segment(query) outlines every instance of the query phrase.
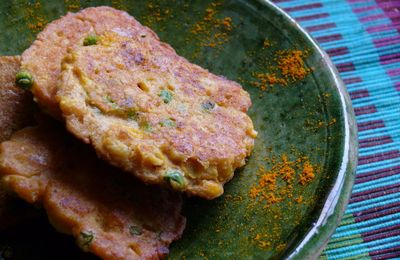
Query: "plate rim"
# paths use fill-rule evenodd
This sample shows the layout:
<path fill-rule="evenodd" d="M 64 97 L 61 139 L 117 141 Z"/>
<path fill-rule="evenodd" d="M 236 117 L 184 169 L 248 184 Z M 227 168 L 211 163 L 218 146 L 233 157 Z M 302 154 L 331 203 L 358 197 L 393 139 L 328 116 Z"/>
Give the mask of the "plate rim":
<path fill-rule="evenodd" d="M 286 255 L 285 259 L 316 259 L 322 252 L 338 225 L 343 216 L 348 204 L 355 178 L 358 155 L 358 133 L 356 125 L 356 120 L 350 97 L 344 84 L 335 66 L 328 55 L 306 30 L 292 17 L 277 5 L 269 0 L 257 0 L 262 4 L 272 9 L 272 11 L 286 19 L 293 27 L 301 33 L 304 37 L 313 47 L 318 54 L 322 57 L 322 61 L 327 68 L 331 78 L 334 81 L 336 89 L 340 97 L 340 101 L 344 124 L 344 143 L 339 172 L 334 183 L 320 212 L 318 219 L 306 233 L 298 244 Z"/>

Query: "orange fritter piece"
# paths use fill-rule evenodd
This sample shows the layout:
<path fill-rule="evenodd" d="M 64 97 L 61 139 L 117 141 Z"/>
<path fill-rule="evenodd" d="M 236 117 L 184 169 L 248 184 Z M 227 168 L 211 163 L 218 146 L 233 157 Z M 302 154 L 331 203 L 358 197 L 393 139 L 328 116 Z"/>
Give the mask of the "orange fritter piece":
<path fill-rule="evenodd" d="M 0 145 L 0 168 L 5 184 L 11 190 L 28 202 L 43 206 L 47 213 L 50 221 L 57 230 L 74 236 L 78 244 L 83 250 L 91 252 L 104 259 L 154 259 L 161 258 L 167 254 L 169 244 L 180 237 L 185 226 L 185 218 L 180 214 L 182 202 L 180 195 L 155 187 L 145 186 L 130 176 L 123 173 L 98 159 L 92 150 L 69 136 L 61 127 L 46 119 L 39 126 L 27 128 L 16 133 L 10 140 Z"/>
<path fill-rule="evenodd" d="M 20 67 L 20 56 L 6 56 L 4 57 L 0 57 L 0 142 L 7 140 L 14 132 L 23 128 L 28 125 L 34 123 L 35 105 L 32 98 L 32 94 L 19 88 L 15 84 L 15 77 Z"/>
<path fill-rule="evenodd" d="M 142 26 L 132 17 L 125 12 L 108 7 L 103 6 L 101 7 L 93 7 L 85 9 L 77 13 L 69 13 L 62 17 L 48 24 L 42 32 L 38 34 L 37 38 L 30 47 L 22 55 L 22 68 L 32 74 L 34 79 L 32 90 L 36 100 L 44 111 L 57 118 L 61 118 L 57 102 L 54 97 L 56 93 L 57 83 L 61 68 L 61 61 L 67 52 L 67 49 L 78 44 L 83 44 L 84 38 L 90 35 L 102 34 L 104 32 L 110 30 L 119 30 L 123 29 L 133 36 L 138 35 L 146 35 L 149 37 L 158 37 L 146 27 Z"/>
<path fill-rule="evenodd" d="M 80 139 L 92 144 L 100 156 L 112 164 L 133 174 L 147 183 L 171 185 L 174 189 L 212 200 L 223 193 L 223 185 L 233 177 L 235 169 L 244 165 L 253 148 L 256 135 L 252 121 L 246 113 L 251 104 L 249 94 L 237 83 L 213 74 L 177 55 L 170 46 L 154 38 L 138 36 L 129 38 L 125 32 L 106 32 L 100 37 L 97 45 L 77 47 L 65 58 L 57 96 L 69 130 Z"/>
<path fill-rule="evenodd" d="M 4 57 L 0 57 L 0 142 L 2 142 L 9 139 L 13 133 L 33 123 L 34 122 L 33 117 L 35 110 L 35 105 L 32 99 L 31 93 L 26 92 L 15 86 L 15 76 L 20 67 L 20 56 L 6 56 Z M 30 218 L 35 214 L 33 210 L 27 207 L 15 198 L 9 195 L 8 193 L 2 185 L 0 185 L 0 229 L 4 229 L 16 224 L 26 218 Z"/>

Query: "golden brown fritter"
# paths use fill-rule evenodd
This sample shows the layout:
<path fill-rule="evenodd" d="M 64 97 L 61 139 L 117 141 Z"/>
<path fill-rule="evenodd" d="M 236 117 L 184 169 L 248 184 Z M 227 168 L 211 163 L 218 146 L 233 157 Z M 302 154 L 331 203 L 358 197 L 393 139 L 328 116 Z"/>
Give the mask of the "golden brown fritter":
<path fill-rule="evenodd" d="M 83 250 L 91 252 L 104 259 L 154 259 L 161 258 L 168 253 L 169 244 L 180 237 L 185 225 L 185 218 L 180 215 L 182 202 L 180 195 L 155 187 L 146 186 L 132 177 L 119 171 L 98 159 L 93 151 L 73 138 L 61 127 L 46 119 L 39 126 L 26 128 L 14 134 L 10 141 L 4 142 L 0 147 L 0 167 L 5 184 L 19 196 L 28 202 L 43 206 L 47 213 L 50 221 L 57 230 L 74 236 L 78 244 Z"/>
<path fill-rule="evenodd" d="M 121 30 L 122 28 L 130 35 L 147 35 L 147 37 L 158 37 L 146 27 L 141 26 L 136 20 L 125 12 L 114 9 L 110 7 L 95 7 L 85 9 L 77 13 L 70 13 L 48 24 L 44 30 L 38 34 L 37 38 L 30 47 L 22 55 L 22 68 L 30 72 L 34 78 L 34 82 L 32 90 L 36 100 L 44 111 L 57 118 L 61 118 L 58 106 L 54 98 L 56 93 L 57 81 L 60 73 L 61 65 L 61 61 L 67 52 L 67 49 L 78 44 L 83 44 L 84 38 L 90 35 L 102 34 L 104 32 L 110 30 Z"/>
<path fill-rule="evenodd" d="M 0 142 L 8 140 L 12 133 L 23 128 L 24 127 L 33 123 L 34 121 L 35 106 L 31 94 L 19 88 L 15 84 L 15 77 L 20 67 L 20 56 L 10 56 L 8 57 L 0 57 Z"/>
<path fill-rule="evenodd" d="M 189 194 L 211 199 L 218 197 L 223 193 L 223 184 L 232 178 L 235 170 L 245 164 L 245 158 L 250 155 L 256 135 L 252 122 L 246 113 L 251 104 L 249 94 L 237 83 L 215 75 L 177 55 L 170 46 L 150 37 L 125 37 L 124 31 L 106 33 L 100 37 L 97 45 L 76 47 L 65 59 L 57 96 L 69 130 L 79 138 L 94 146 L 98 154 L 114 165 L 134 174 L 145 182 L 161 184 L 167 183 L 177 190 L 184 191 Z"/>
<path fill-rule="evenodd" d="M 0 57 L 0 142 L 2 142 L 9 139 L 13 133 L 33 123 L 33 117 L 35 110 L 35 106 L 31 94 L 22 90 L 15 85 L 15 76 L 19 69 L 20 65 L 20 56 L 11 56 L 9 57 Z M 27 207 L 16 199 L 8 194 L 0 182 L 0 229 L 7 228 L 21 221 L 26 218 L 30 218 L 35 214 L 33 210 Z"/>

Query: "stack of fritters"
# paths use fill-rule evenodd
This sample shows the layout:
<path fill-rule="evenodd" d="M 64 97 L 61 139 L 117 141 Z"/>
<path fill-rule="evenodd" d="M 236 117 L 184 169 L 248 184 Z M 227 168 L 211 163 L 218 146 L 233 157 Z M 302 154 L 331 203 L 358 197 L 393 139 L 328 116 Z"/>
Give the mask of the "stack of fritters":
<path fill-rule="evenodd" d="M 182 201 L 180 192 L 209 199 L 215 198 L 223 194 L 223 185 L 233 177 L 235 169 L 244 165 L 253 148 L 256 135 L 252 122 L 246 113 L 251 104 L 250 97 L 239 84 L 212 74 L 177 55 L 170 45 L 161 42 L 155 33 L 124 12 L 107 7 L 97 7 L 83 10 L 75 14 L 70 13 L 47 26 L 30 48 L 23 53 L 21 68 L 17 81 L 25 88 L 30 89 L 42 110 L 60 121 L 64 121 L 68 130 L 91 147 L 77 141 L 64 130 L 60 123 L 39 114 L 37 125 L 18 132 L 0 146 L 0 172 L 6 188 L 26 201 L 44 208 L 53 226 L 61 232 L 73 235 L 82 249 L 106 259 L 162 258 L 167 252 L 169 244 L 180 237 L 185 225 L 185 218 L 180 215 Z M 12 110 L 8 115 L 19 114 L 8 118 L 16 121 L 2 123 L 17 131 L 26 124 L 20 117 L 32 118 L 33 107 L 29 98 L 25 102 L 29 111 Z M 27 94 L 19 91 L 18 98 L 22 100 Z M 12 85 L 13 79 L 7 81 Z"/>

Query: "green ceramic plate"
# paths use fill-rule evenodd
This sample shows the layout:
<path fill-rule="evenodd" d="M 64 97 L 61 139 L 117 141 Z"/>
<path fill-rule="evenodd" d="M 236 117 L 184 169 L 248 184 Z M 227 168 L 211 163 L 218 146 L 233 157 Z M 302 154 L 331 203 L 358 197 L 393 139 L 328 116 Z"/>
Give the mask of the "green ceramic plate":
<path fill-rule="evenodd" d="M 225 195 L 213 201 L 190 199 L 185 202 L 184 213 L 189 221 L 182 239 L 172 245 L 170 258 L 175 259 L 186 257 L 190 259 L 253 258 L 277 258 L 286 257 L 303 259 L 318 256 L 337 225 L 347 203 L 353 182 L 357 153 L 355 121 L 348 95 L 335 69 L 327 56 L 309 36 L 288 16 L 271 3 L 259 0 L 232 0 L 220 1 L 198 0 L 187 1 L 95 0 L 80 1 L 72 0 L 10 0 L 0 2 L 0 55 L 17 55 L 27 48 L 44 25 L 69 11 L 75 11 L 89 6 L 109 5 L 126 10 L 158 33 L 161 39 L 171 44 L 179 54 L 215 73 L 240 82 L 251 95 L 253 104 L 249 113 L 259 133 L 253 154 L 245 167 L 237 172 L 235 178 L 226 185 Z M 0 235 L 1 250 L 19 259 L 28 259 L 60 258 L 60 251 L 62 258 L 87 258 L 91 256 L 80 253 L 75 247 L 71 238 L 57 235 L 42 218 L 19 226 Z M 282 70 L 286 63 L 294 65 L 287 55 L 304 60 L 304 69 L 310 71 L 305 77 L 297 70 L 290 72 Z M 301 184 L 301 180 L 310 171 L 315 175 Z M 271 86 L 272 72 L 279 81 Z"/>

